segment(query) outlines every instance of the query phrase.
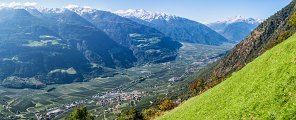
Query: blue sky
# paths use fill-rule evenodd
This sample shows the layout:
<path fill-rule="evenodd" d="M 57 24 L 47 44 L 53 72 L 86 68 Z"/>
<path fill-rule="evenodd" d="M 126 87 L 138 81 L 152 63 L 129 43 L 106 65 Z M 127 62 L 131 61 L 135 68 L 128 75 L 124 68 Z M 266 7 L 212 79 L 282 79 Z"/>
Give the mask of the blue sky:
<path fill-rule="evenodd" d="M 69 4 L 73 4 L 81 6 L 89 6 L 93 8 L 97 8 L 103 10 L 112 10 L 112 11 L 124 9 L 143 9 L 151 11 L 155 11 L 164 12 L 184 17 L 194 20 L 198 21 L 207 22 L 211 22 L 225 19 L 231 17 L 235 16 L 252 17 L 262 19 L 264 19 L 270 16 L 288 4 L 292 0 L 1 0 L 0 3 L 19 2 L 35 2 L 39 5 L 46 7 L 61 7 L 65 6 Z"/>

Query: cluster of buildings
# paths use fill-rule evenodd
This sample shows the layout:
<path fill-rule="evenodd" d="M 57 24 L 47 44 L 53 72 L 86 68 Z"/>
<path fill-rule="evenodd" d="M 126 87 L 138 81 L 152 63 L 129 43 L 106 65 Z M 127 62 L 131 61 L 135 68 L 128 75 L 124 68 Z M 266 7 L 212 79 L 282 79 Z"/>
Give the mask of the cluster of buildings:
<path fill-rule="evenodd" d="M 84 100 L 80 100 L 82 101 L 76 101 L 69 104 L 63 105 L 61 107 L 57 107 L 46 110 L 43 112 L 36 112 L 35 115 L 38 120 L 49 120 L 57 116 L 74 108 L 86 103 Z"/>
<path fill-rule="evenodd" d="M 97 102 L 97 105 L 105 106 L 108 105 L 115 103 L 119 103 L 125 101 L 137 101 L 141 100 L 142 97 L 148 94 L 145 92 L 132 91 L 132 92 L 115 91 L 110 91 L 112 92 L 105 92 L 105 93 L 100 95 L 99 93 L 98 95 L 91 97 L 94 99 L 100 100 L 101 101 Z"/>
<path fill-rule="evenodd" d="M 38 120 L 49 120 L 57 116 L 74 108 L 79 106 L 84 105 L 88 103 L 91 103 L 95 101 L 97 102 L 97 105 L 105 107 L 105 106 L 110 105 L 114 103 L 118 104 L 114 106 L 109 108 L 103 112 L 111 112 L 119 110 L 119 106 L 121 103 L 122 102 L 127 101 L 131 102 L 132 101 L 139 101 L 144 96 L 148 94 L 145 92 L 140 92 L 136 91 L 130 92 L 125 92 L 117 90 L 113 90 L 110 92 L 98 93 L 97 95 L 91 96 L 93 97 L 89 100 L 87 99 L 73 102 L 68 104 L 62 105 L 59 107 L 48 109 L 42 112 L 36 112 L 35 115 Z"/>

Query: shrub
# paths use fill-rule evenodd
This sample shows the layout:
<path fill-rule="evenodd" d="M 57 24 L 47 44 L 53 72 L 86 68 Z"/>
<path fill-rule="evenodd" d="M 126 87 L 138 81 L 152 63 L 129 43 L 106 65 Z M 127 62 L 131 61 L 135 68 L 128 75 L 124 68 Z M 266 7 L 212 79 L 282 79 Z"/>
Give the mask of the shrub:
<path fill-rule="evenodd" d="M 280 41 L 280 42 L 287 39 L 291 36 L 294 35 L 289 31 L 285 31 L 281 33 L 280 33 L 278 37 L 278 41 Z M 295 22 L 295 24 L 296 24 L 296 23 Z"/>
<path fill-rule="evenodd" d="M 145 109 L 142 113 L 142 114 L 145 120 L 155 119 L 154 118 L 161 115 L 161 111 L 159 109 L 152 107 L 153 108 Z"/>
<path fill-rule="evenodd" d="M 194 81 L 194 82 L 190 84 L 190 91 L 191 91 L 193 95 L 197 95 L 206 90 L 206 83 L 201 80 L 198 80 Z"/>
<path fill-rule="evenodd" d="M 296 27 L 296 13 L 294 13 L 290 18 L 288 22 L 289 25 L 295 27 Z"/>
<path fill-rule="evenodd" d="M 176 107 L 176 104 L 171 100 L 165 99 L 167 100 L 165 100 L 159 105 L 158 106 L 161 111 L 165 111 L 170 110 Z"/>

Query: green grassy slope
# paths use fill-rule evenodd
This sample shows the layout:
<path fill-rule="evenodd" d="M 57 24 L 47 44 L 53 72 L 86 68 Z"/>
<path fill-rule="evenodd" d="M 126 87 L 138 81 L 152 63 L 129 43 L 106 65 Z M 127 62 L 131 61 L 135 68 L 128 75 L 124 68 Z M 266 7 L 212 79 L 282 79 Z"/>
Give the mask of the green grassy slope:
<path fill-rule="evenodd" d="M 287 40 L 268 51 L 249 64 L 241 70 L 235 73 L 225 81 L 210 90 L 199 96 L 192 98 L 182 105 L 158 119 L 169 120 L 210 120 L 219 119 L 217 120 L 226 119 L 296 119 L 296 34 L 295 34 Z"/>

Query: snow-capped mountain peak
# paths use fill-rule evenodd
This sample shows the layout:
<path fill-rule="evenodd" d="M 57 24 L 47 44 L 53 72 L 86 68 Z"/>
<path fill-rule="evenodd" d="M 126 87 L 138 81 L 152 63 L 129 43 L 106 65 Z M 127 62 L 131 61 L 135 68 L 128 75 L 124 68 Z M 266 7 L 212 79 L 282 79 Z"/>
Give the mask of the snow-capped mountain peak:
<path fill-rule="evenodd" d="M 42 8 L 38 9 L 40 12 L 45 13 L 62 13 L 66 11 L 66 9 L 64 8 Z"/>
<path fill-rule="evenodd" d="M 82 15 L 84 13 L 91 13 L 95 11 L 96 11 L 96 9 L 92 9 L 92 8 L 86 6 L 82 7 L 81 7 L 77 5 L 68 5 L 62 8 L 40 8 L 39 10 L 45 13 L 62 13 L 66 11 L 71 11 L 76 13 L 80 15 Z"/>
<path fill-rule="evenodd" d="M 230 24 L 234 23 L 243 22 L 251 24 L 257 24 L 262 22 L 262 20 L 261 19 L 249 18 L 245 18 L 241 16 L 236 16 L 231 18 L 221 21 L 216 22 L 219 23 L 223 23 Z"/>
<path fill-rule="evenodd" d="M 147 11 L 143 9 L 136 9 L 138 10 L 133 9 L 129 9 L 127 10 L 119 10 L 114 12 L 114 13 L 124 17 L 133 17 L 144 20 L 145 21 L 151 22 L 152 21 L 156 19 L 165 19 L 166 21 L 170 21 L 169 20 L 177 17 L 178 16 L 168 14 L 161 12 L 155 12 Z"/>
<path fill-rule="evenodd" d="M 96 9 L 92 9 L 91 7 L 87 6 L 80 6 L 76 5 L 70 4 L 64 7 L 64 8 L 77 13 L 77 14 L 81 15 L 85 13 L 92 13 L 96 11 Z"/>

